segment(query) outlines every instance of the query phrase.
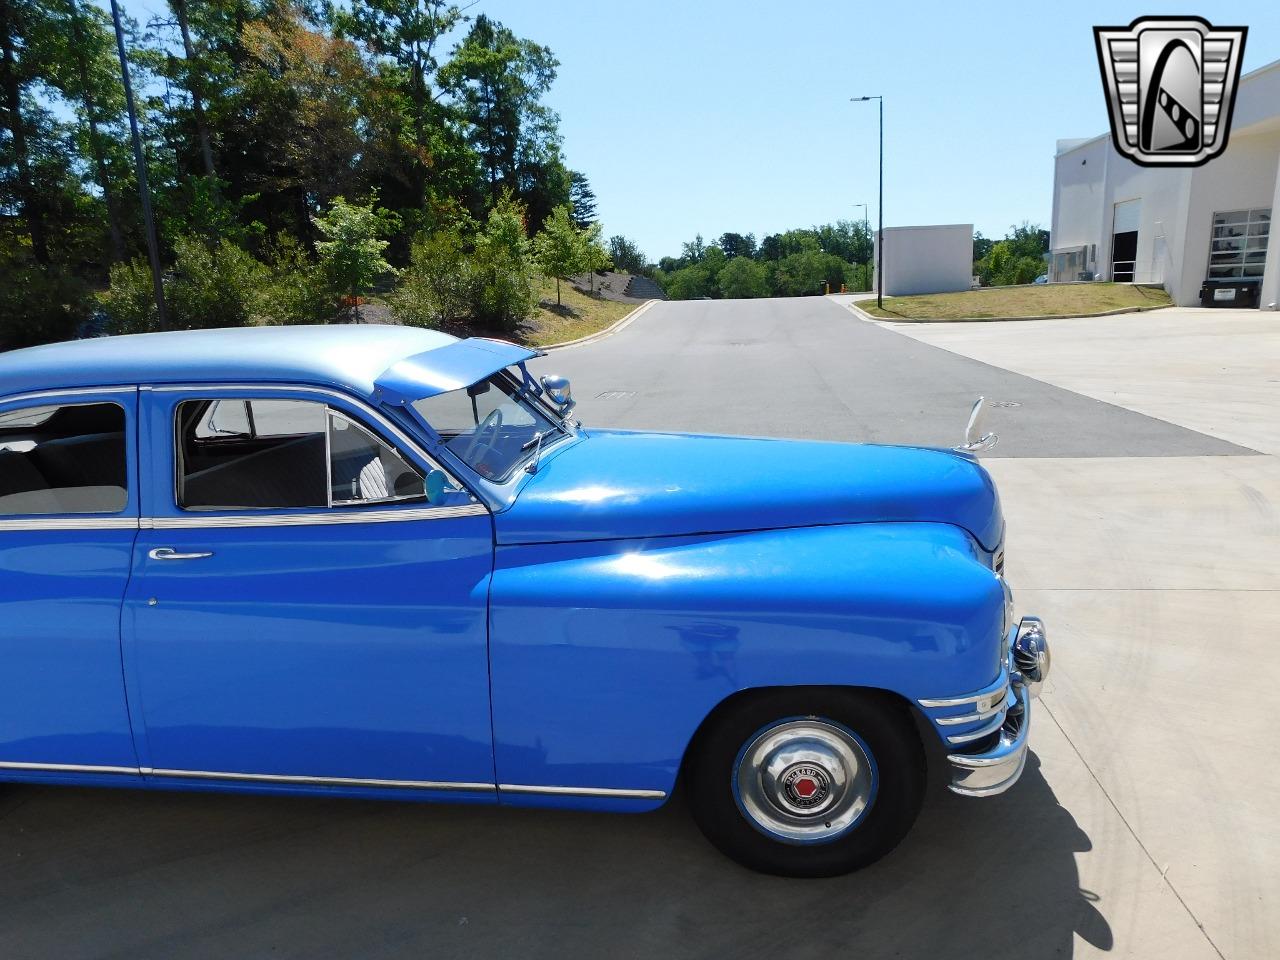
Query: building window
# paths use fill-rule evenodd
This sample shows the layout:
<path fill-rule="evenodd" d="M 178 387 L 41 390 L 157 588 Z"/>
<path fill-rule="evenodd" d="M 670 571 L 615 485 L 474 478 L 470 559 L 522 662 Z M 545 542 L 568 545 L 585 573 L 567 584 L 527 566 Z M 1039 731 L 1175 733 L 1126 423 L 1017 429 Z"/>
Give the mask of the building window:
<path fill-rule="evenodd" d="M 1268 245 L 1271 209 L 1257 209 L 1214 213 L 1208 271 L 1208 280 L 1255 279 L 1260 280 L 1263 275 Z"/>

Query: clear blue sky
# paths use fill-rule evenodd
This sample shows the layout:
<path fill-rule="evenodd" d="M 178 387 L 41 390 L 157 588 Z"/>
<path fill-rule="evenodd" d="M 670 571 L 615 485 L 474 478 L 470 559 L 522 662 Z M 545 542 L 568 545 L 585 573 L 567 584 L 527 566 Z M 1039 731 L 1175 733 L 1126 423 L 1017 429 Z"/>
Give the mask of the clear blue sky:
<path fill-rule="evenodd" d="M 885 94 L 885 224 L 971 222 L 987 236 L 999 236 L 1024 219 L 1050 226 L 1055 140 L 1103 133 L 1108 127 L 1091 27 L 1126 23 L 1143 15 L 1197 13 L 1216 24 L 1249 26 L 1244 71 L 1280 59 L 1280 2 L 1151 5 L 1087 2 L 960 3 L 718 0 L 608 4 L 593 0 L 481 0 L 476 7 L 553 50 L 562 64 L 550 101 L 561 114 L 566 160 L 591 178 L 606 233 L 625 233 L 655 260 L 701 232 L 708 239 L 726 231 L 764 233 L 856 216 L 852 204 L 868 202 L 876 219 L 877 132 L 876 103 L 848 103 L 850 95 Z"/>
<path fill-rule="evenodd" d="M 867 201 L 876 220 L 877 132 L 875 103 L 849 103 L 851 95 L 885 95 L 885 224 L 971 222 L 986 235 L 998 237 L 1024 219 L 1049 227 L 1055 140 L 1100 134 L 1108 128 L 1091 27 L 1127 23 L 1141 15 L 1197 13 L 1216 24 L 1249 26 L 1244 71 L 1280 59 L 1280 5 L 1274 1 L 1202 3 L 1195 9 L 1100 2 L 1044 3 L 851 2 L 847 0 L 660 0 L 635 5 L 582 0 L 481 0 L 471 7 L 552 48 L 562 65 L 549 99 L 561 115 L 566 161 L 591 179 L 606 234 L 625 233 L 655 261 L 698 233 L 709 239 L 729 230 L 761 236 L 784 229 L 861 216 L 852 205 Z M 163 6 L 163 0 L 122 0 L 139 20 Z"/>

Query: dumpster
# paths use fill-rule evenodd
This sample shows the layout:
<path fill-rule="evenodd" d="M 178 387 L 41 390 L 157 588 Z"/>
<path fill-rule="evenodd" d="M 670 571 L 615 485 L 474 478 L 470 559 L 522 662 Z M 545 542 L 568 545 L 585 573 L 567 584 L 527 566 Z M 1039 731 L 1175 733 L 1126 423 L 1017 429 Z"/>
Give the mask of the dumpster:
<path fill-rule="evenodd" d="M 1200 292 L 1200 302 L 1203 307 L 1258 307 L 1260 279 L 1237 279 L 1205 280 Z"/>

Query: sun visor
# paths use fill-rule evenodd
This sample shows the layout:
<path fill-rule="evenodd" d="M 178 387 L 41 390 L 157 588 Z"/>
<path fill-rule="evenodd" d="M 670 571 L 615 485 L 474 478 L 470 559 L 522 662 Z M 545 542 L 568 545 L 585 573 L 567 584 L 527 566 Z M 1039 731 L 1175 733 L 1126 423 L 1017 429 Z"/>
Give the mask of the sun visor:
<path fill-rule="evenodd" d="M 406 405 L 422 399 L 468 386 L 506 367 L 543 355 L 540 351 L 503 341 L 484 338 L 469 338 L 399 360 L 378 376 L 375 382 L 376 400 L 393 405 Z"/>

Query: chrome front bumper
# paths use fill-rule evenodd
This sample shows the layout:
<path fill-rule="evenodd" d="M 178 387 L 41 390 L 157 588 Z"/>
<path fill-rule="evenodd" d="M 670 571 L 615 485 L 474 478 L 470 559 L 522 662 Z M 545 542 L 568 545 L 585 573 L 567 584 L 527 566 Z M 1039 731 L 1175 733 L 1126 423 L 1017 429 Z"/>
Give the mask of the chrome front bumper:
<path fill-rule="evenodd" d="M 947 758 L 951 775 L 950 790 L 964 796 L 984 797 L 1004 792 L 1017 782 L 1025 766 L 1030 722 L 1030 705 L 1048 674 L 1050 663 L 1049 650 L 1043 623 L 1036 617 L 1025 617 L 1012 632 L 1005 664 L 996 683 L 983 690 L 965 697 L 936 700 L 924 699 L 917 701 L 949 746 L 954 746 L 975 739 L 986 739 L 998 729 L 996 744 L 978 753 L 952 752 Z"/>

